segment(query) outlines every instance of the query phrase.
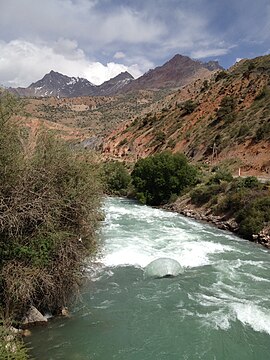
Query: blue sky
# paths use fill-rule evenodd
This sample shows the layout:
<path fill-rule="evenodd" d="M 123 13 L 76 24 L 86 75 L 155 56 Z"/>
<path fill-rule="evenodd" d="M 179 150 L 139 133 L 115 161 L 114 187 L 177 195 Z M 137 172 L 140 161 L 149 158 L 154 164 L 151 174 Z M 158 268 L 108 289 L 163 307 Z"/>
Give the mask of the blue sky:
<path fill-rule="evenodd" d="M 168 60 L 178 53 L 203 61 L 217 60 L 226 68 L 234 64 L 236 59 L 256 57 L 270 53 L 270 0 L 126 0 L 0 0 L 0 84 L 7 86 L 27 86 L 32 82 L 37 80 L 52 69 L 71 76 L 79 76 L 87 78 L 95 84 L 99 84 L 125 70 L 129 71 L 136 77 Z"/>

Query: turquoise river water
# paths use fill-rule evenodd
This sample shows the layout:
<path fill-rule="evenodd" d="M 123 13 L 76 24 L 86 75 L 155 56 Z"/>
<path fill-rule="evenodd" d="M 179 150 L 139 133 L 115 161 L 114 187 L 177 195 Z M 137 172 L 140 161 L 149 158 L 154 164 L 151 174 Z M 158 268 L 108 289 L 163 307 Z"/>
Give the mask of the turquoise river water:
<path fill-rule="evenodd" d="M 82 290 L 81 299 L 73 309 L 71 318 L 65 319 L 52 319 L 47 327 L 35 328 L 28 342 L 33 347 L 32 354 L 37 360 L 112 360 L 181 360 L 270 360 L 270 252 L 266 249 L 208 225 L 186 218 L 174 213 L 139 205 L 129 200 L 116 198 L 107 198 L 104 203 L 105 219 L 100 234 L 104 244 L 100 259 L 101 264 L 94 272 L 89 270 L 92 278 Z M 184 273 L 174 278 L 148 279 L 144 277 L 143 268 L 151 261 L 160 257 L 170 257 L 177 260 L 184 267 Z"/>

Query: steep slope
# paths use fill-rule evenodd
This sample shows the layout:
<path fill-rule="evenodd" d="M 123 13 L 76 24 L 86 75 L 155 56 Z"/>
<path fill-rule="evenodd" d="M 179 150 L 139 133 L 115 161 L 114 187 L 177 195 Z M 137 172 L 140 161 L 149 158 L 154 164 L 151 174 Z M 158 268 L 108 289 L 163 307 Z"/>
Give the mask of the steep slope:
<path fill-rule="evenodd" d="M 189 57 L 177 54 L 171 59 L 163 65 L 149 71 L 145 74 L 132 82 L 123 89 L 126 91 L 132 91 L 140 89 L 154 89 L 171 88 L 180 87 L 194 80 L 201 78 L 202 79 L 211 77 L 212 72 L 222 69 L 218 63 L 213 61 L 208 63 L 204 63 L 190 59 Z"/>
<path fill-rule="evenodd" d="M 124 125 L 105 139 L 103 147 L 104 156 L 120 157 L 121 159 L 132 160 L 167 149 L 184 152 L 192 159 L 214 164 L 226 160 L 234 161 L 236 167 L 241 166 L 244 170 L 252 172 L 270 172 L 270 55 L 250 60 L 243 60 L 228 71 L 221 71 L 212 77 L 211 81 L 203 80 L 198 80 L 169 96 L 158 104 L 153 110 L 144 116 L 140 116 Z"/>

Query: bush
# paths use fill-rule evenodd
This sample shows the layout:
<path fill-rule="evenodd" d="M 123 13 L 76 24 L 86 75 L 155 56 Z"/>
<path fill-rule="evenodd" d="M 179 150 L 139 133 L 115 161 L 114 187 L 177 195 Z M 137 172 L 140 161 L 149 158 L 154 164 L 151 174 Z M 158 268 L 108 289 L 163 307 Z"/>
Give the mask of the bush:
<path fill-rule="evenodd" d="M 237 183 L 238 188 L 244 188 L 255 189 L 259 189 L 261 186 L 261 184 L 259 180 L 254 176 L 249 176 L 240 180 L 239 179 L 238 185 Z"/>
<path fill-rule="evenodd" d="M 172 154 L 168 152 L 164 152 L 146 158 L 138 160 L 131 175 L 133 184 L 139 200 L 143 199 L 146 204 L 153 205 L 159 205 L 162 203 L 168 202 L 173 193 L 174 194 L 178 195 L 186 188 L 196 183 L 197 172 L 194 167 L 188 164 L 186 157 L 182 154 Z"/>
<path fill-rule="evenodd" d="M 257 234 L 263 229 L 264 225 L 270 221 L 270 195 L 265 197 L 257 198 L 257 196 L 255 200 L 252 200 L 236 213 L 236 220 L 239 225 L 239 234 L 249 239 L 252 239 L 252 235 Z"/>
<path fill-rule="evenodd" d="M 47 133 L 42 133 L 37 137 L 35 148 L 32 143 L 26 157 L 19 136 L 11 122 L 0 117 L 0 133 L 2 138 L 8 137 L 9 141 L 1 142 L 0 151 L 1 164 L 6 164 L 4 170 L 1 165 L 0 195 L 0 300 L 5 316 L 21 317 L 25 309 L 31 304 L 42 310 L 58 312 L 61 307 L 66 305 L 70 296 L 77 287 L 81 278 L 83 261 L 86 256 L 95 254 L 97 249 L 95 237 L 99 216 L 99 212 L 101 188 L 98 181 L 98 172 L 92 155 L 84 151 L 80 152 L 73 152 L 68 146 Z M 14 163 L 17 168 L 14 172 Z"/>
<path fill-rule="evenodd" d="M 223 79 L 225 79 L 229 77 L 229 73 L 227 71 L 223 70 L 222 70 L 220 71 L 219 71 L 215 77 L 215 81 L 217 82 Z"/>
<path fill-rule="evenodd" d="M 263 124 L 257 129 L 255 139 L 258 141 L 262 140 L 266 140 L 270 138 L 270 120 L 269 120 Z"/>
<path fill-rule="evenodd" d="M 8 331 L 8 329 L 0 325 L 0 359 L 3 360 L 25 360 L 29 359 L 29 356 L 27 355 L 27 351 L 23 343 L 12 334 L 12 332 Z"/>
<path fill-rule="evenodd" d="M 111 162 L 107 162 L 102 165 L 102 177 L 105 191 L 107 194 L 120 195 L 126 195 L 131 181 L 131 177 L 123 163 L 115 161 L 109 161 Z"/>
<path fill-rule="evenodd" d="M 219 184 L 212 184 L 210 185 L 202 185 L 194 189 L 191 193 L 191 201 L 193 204 L 200 205 L 198 206 L 203 205 L 207 203 L 215 197 L 217 197 L 215 196 L 223 190 Z"/>
<path fill-rule="evenodd" d="M 235 111 L 236 102 L 234 98 L 230 96 L 225 96 L 221 101 L 219 109 L 217 111 L 217 118 L 220 119 L 221 119 L 228 123 L 229 122 L 230 122 L 234 119 L 235 115 L 234 109 Z"/>
<path fill-rule="evenodd" d="M 207 184 L 209 185 L 212 184 L 219 184 L 223 181 L 230 182 L 233 180 L 233 177 L 230 171 L 226 169 L 220 168 L 222 169 L 217 169 L 215 173 L 209 180 Z"/>
<path fill-rule="evenodd" d="M 190 100 L 185 101 L 182 105 L 181 103 L 181 108 L 184 112 L 184 114 L 190 114 L 196 109 L 197 105 L 194 101 Z"/>

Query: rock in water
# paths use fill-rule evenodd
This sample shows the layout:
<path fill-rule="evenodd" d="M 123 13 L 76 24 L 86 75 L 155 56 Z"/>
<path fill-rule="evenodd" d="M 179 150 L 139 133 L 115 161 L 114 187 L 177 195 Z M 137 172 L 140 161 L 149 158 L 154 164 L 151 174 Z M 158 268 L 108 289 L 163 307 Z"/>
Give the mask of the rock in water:
<path fill-rule="evenodd" d="M 46 324 L 48 320 L 33 306 L 30 306 L 29 310 L 26 316 L 23 321 L 23 327 L 37 324 Z"/>
<path fill-rule="evenodd" d="M 173 259 L 169 258 L 159 258 L 149 263 L 145 268 L 145 276 L 148 277 L 158 278 L 171 277 L 177 276 L 178 274 L 183 273 L 183 269 L 179 262 Z"/>

